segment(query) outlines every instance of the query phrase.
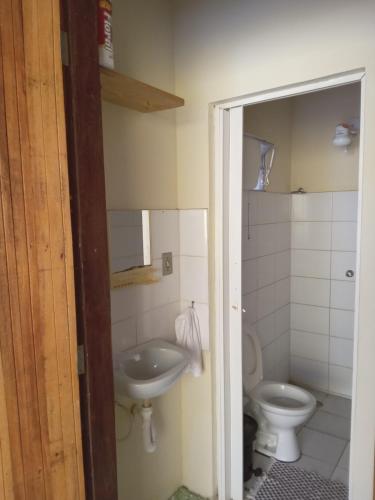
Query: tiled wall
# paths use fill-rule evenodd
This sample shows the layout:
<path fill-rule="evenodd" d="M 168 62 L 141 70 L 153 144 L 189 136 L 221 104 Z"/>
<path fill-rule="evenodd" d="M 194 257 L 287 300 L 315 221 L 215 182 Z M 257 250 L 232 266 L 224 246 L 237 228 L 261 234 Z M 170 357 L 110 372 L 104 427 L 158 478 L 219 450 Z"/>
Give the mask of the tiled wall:
<path fill-rule="evenodd" d="M 207 232 L 207 210 L 151 210 L 150 216 L 151 250 L 152 265 L 157 269 L 161 269 L 161 253 L 172 251 L 174 271 L 170 276 L 161 276 L 159 283 L 120 288 L 111 290 L 112 343 L 114 352 L 125 349 L 154 338 L 162 338 L 173 341 L 175 340 L 174 322 L 178 314 L 194 299 L 201 326 L 202 342 L 205 349 L 209 349 L 208 312 Z M 117 254 L 121 251 L 114 249 Z"/>
<path fill-rule="evenodd" d="M 290 321 L 290 195 L 249 191 L 244 191 L 243 196 L 243 231 L 242 240 L 243 244 L 242 255 L 243 262 L 242 275 L 244 322 L 254 326 L 262 346 L 264 378 L 270 380 L 289 381 Z"/>
<path fill-rule="evenodd" d="M 332 393 L 351 396 L 351 388 L 353 353 L 355 276 L 349 279 L 345 274 L 348 269 L 355 271 L 356 250 L 357 192 L 328 192 L 299 195 L 292 195 L 291 285 L 291 378 L 293 382 L 303 384 Z"/>
<path fill-rule="evenodd" d="M 208 293 L 208 241 L 207 210 L 179 210 L 180 234 L 180 287 L 181 309 L 184 309 L 194 301 L 194 306 L 198 315 L 200 324 L 202 339 L 202 346 L 204 350 L 209 350 L 209 316 Z"/>

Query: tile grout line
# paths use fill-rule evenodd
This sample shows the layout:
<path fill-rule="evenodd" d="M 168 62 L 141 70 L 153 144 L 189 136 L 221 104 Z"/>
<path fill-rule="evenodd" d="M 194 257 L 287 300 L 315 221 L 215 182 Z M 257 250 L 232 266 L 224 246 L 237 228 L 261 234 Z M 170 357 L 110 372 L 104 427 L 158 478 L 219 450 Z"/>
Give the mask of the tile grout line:
<path fill-rule="evenodd" d="M 332 278 L 332 260 L 333 252 L 332 254 L 333 238 L 333 226 L 331 223 L 331 230 L 330 253 L 330 283 L 329 296 L 328 331 L 329 332 L 328 345 L 328 391 L 331 392 L 331 365 L 330 361 L 331 349 L 331 312 Z M 333 216 L 333 194 L 331 200 L 331 212 Z"/>

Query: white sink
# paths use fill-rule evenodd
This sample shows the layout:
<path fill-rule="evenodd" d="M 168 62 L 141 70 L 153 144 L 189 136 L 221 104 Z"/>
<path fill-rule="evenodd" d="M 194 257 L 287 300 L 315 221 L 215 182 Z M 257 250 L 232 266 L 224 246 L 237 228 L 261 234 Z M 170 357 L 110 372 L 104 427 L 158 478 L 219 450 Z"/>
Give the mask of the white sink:
<path fill-rule="evenodd" d="M 137 347 L 121 352 L 115 356 L 114 369 L 115 389 L 117 394 L 134 399 L 144 400 L 154 398 L 163 394 L 177 381 L 184 371 L 190 360 L 190 354 L 180 347 L 163 340 L 156 339 L 137 346 Z"/>

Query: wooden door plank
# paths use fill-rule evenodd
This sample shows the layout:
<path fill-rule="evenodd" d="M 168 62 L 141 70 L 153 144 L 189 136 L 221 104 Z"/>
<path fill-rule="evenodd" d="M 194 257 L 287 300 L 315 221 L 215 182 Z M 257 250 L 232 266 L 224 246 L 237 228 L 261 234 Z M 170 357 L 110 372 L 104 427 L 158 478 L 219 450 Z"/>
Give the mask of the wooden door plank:
<path fill-rule="evenodd" d="M 0 209 L 0 243 L 2 260 L 0 264 L 0 311 L 3 329 L 0 339 L 0 428 L 3 498 L 50 500 L 83 500 L 82 456 L 76 360 L 76 334 L 74 320 L 74 298 L 71 229 L 68 221 L 69 205 L 62 87 L 61 64 L 58 52 L 59 10 L 55 0 L 3 0 L 0 4 Z"/>

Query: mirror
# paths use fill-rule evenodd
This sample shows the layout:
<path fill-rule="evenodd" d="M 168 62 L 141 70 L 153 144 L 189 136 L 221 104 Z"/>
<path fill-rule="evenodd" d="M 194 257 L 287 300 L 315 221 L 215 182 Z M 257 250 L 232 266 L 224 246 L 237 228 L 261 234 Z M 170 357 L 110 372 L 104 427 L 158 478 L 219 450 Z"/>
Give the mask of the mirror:
<path fill-rule="evenodd" d="M 109 249 L 110 269 L 112 278 L 115 274 L 118 282 L 125 272 L 127 277 L 124 283 L 119 283 L 115 285 L 112 279 L 112 286 L 123 286 L 129 284 L 134 284 L 134 276 L 145 275 L 141 268 L 146 268 L 149 272 L 151 265 L 150 221 L 150 215 L 149 210 L 108 210 L 108 229 Z M 133 276 L 130 283 L 127 282 L 130 275 Z"/>

